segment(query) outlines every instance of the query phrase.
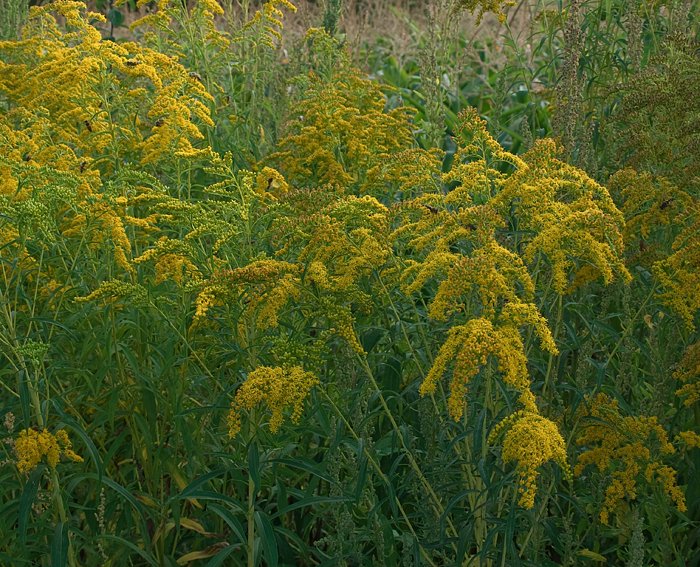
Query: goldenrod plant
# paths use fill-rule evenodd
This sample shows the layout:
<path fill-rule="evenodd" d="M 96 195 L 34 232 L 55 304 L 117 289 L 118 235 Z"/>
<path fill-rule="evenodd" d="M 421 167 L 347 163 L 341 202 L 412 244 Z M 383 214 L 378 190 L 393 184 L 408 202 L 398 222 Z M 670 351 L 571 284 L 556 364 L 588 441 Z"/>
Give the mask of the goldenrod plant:
<path fill-rule="evenodd" d="M 31 8 L 17 37 L 0 28 L 0 410 L 0 482 L 0 565 L 269 565 L 476 565 L 697 564 L 699 414 L 698 191 L 692 152 L 695 106 L 678 108 L 678 121 L 663 122 L 648 93 L 619 98 L 627 116 L 608 115 L 619 132 L 630 132 L 630 143 L 601 147 L 578 136 L 577 122 L 557 141 L 540 134 L 521 144 L 506 126 L 507 103 L 495 110 L 493 98 L 452 109 L 430 126 L 444 144 L 426 143 L 426 109 L 400 101 L 403 91 L 368 76 L 344 47 L 342 2 L 325 4 L 325 26 L 290 34 L 305 5 L 286 1 L 220 3 L 215 0 L 132 2 L 112 8 L 136 13 L 120 38 L 102 16 L 77 0 L 58 0 Z M 675 72 L 691 78 L 697 51 L 677 42 L 667 46 L 677 69 L 630 48 L 625 54 L 646 83 L 668 83 L 654 100 L 670 112 L 691 83 L 666 80 Z M 507 2 L 443 2 L 451 18 L 475 9 L 474 20 L 510 23 Z M 688 149 L 676 163 L 649 150 L 654 134 L 657 127 L 664 151 L 674 151 L 680 123 Z M 605 168 L 580 169 L 582 152 L 595 152 Z M 557 38 L 539 54 L 557 52 Z"/>

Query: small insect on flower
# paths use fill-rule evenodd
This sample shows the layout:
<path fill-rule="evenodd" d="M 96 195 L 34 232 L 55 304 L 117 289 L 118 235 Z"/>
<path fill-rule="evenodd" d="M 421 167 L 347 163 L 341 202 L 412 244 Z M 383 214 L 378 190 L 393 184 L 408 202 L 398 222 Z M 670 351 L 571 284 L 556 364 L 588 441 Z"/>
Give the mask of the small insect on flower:
<path fill-rule="evenodd" d="M 125 62 L 125 65 L 133 67 L 139 65 L 141 62 L 137 59 L 130 59 Z"/>
<path fill-rule="evenodd" d="M 193 71 L 189 73 L 189 76 L 194 79 L 201 83 L 203 83 L 203 80 L 201 76 L 196 72 Z"/>
<path fill-rule="evenodd" d="M 89 120 L 84 120 L 83 123 L 88 131 L 92 133 L 93 132 L 93 128 L 92 125 Z"/>
<path fill-rule="evenodd" d="M 160 118 L 154 123 L 155 127 L 159 127 L 163 125 L 165 122 L 165 118 Z"/>

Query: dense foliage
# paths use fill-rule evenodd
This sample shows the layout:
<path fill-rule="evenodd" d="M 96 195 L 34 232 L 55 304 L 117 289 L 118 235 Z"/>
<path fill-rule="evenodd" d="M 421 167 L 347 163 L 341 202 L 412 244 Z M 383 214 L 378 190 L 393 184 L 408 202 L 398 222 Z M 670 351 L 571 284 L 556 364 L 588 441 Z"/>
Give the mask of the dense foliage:
<path fill-rule="evenodd" d="M 287 0 L 269 0 L 238 21 L 215 0 L 157 1 L 133 26 L 133 41 L 105 39 L 120 7 L 110 5 L 110 23 L 77 0 L 56 0 L 30 10 L 19 35 L 0 42 L 0 412 L 4 415 L 0 499 L 0 563 L 11 565 L 579 565 L 597 563 L 633 565 L 699 565 L 700 490 L 694 481 L 700 461 L 700 249 L 698 87 L 700 63 L 694 12 L 672 4 L 642 3 L 623 21 L 625 2 L 605 3 L 615 24 L 602 26 L 600 9 L 575 0 L 560 13 L 542 15 L 539 47 L 529 64 L 516 54 L 493 84 L 475 92 L 485 51 L 466 67 L 469 81 L 453 89 L 427 36 L 418 56 L 401 67 L 381 43 L 367 46 L 376 81 L 356 66 L 340 39 L 341 2 L 329 2 L 322 27 L 281 49 L 284 16 L 297 8 Z M 501 13 L 501 1 L 439 3 L 428 25 L 445 26 L 463 9 Z M 603 55 L 621 36 L 627 42 L 612 65 Z"/>

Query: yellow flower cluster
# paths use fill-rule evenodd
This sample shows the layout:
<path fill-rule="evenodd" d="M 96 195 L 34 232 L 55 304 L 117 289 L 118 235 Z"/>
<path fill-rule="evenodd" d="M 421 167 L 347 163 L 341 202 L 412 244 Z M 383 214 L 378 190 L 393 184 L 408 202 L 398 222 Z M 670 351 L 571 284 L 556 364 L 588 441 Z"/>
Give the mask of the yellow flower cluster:
<path fill-rule="evenodd" d="M 663 289 L 659 297 L 681 317 L 688 329 L 695 330 L 695 318 L 700 306 L 700 251 L 700 204 L 696 202 L 692 214 L 692 222 L 682 230 L 673 243 L 673 252 L 669 257 L 654 264 L 654 273 Z"/>
<path fill-rule="evenodd" d="M 222 303 L 226 298 L 245 305 L 245 311 L 255 318 L 257 328 L 264 329 L 277 327 L 279 311 L 291 300 L 299 296 L 301 266 L 283 261 L 265 259 L 255 261 L 241 268 L 220 271 L 204 282 L 195 302 L 196 310 L 192 326 L 196 327 L 206 316 L 211 307 Z"/>
<path fill-rule="evenodd" d="M 68 227 L 63 230 L 63 237 L 68 238 L 77 238 L 86 239 L 91 247 L 95 249 L 105 246 L 111 246 L 116 264 L 127 272 L 133 271 L 130 261 L 132 248 L 131 241 L 127 235 L 124 224 L 125 218 L 123 212 L 104 199 L 102 195 L 97 195 L 92 199 L 92 206 L 84 213 L 79 213 L 73 217 Z"/>
<path fill-rule="evenodd" d="M 76 462 L 80 462 L 84 460 L 72 450 L 72 445 L 65 430 L 60 430 L 53 434 L 45 429 L 39 431 L 32 429 L 26 429 L 21 431 L 14 443 L 14 448 L 17 459 L 17 468 L 22 473 L 28 474 L 44 459 L 51 468 L 55 468 L 62 456 Z"/>
<path fill-rule="evenodd" d="M 365 352 L 358 338 L 354 325 L 355 320 L 350 308 L 344 305 L 332 295 L 324 295 L 319 301 L 321 314 L 329 320 L 331 326 L 329 332 L 338 336 L 345 340 L 352 350 L 358 354 L 363 355 Z"/>
<path fill-rule="evenodd" d="M 416 148 L 410 148 L 392 153 L 391 159 L 385 160 L 374 166 L 368 174 L 368 178 L 372 179 L 374 186 L 367 185 L 363 190 L 378 195 L 387 194 L 387 187 L 396 187 L 396 194 L 403 198 L 439 191 L 440 187 L 440 172 L 443 156 L 442 151 L 435 148 L 428 151 Z"/>
<path fill-rule="evenodd" d="M 611 190 L 615 191 L 621 201 L 626 220 L 625 239 L 631 261 L 647 266 L 652 265 L 653 271 L 661 288 L 659 298 L 677 313 L 689 329 L 695 329 L 695 318 L 700 305 L 700 279 L 697 275 L 700 268 L 700 207 L 696 195 L 665 178 L 646 173 L 639 173 L 631 169 L 625 169 L 615 174 L 610 181 Z"/>
<path fill-rule="evenodd" d="M 689 346 L 686 350 L 674 373 L 674 378 L 683 383 L 683 386 L 676 391 L 677 395 L 683 398 L 684 405 L 688 407 L 700 401 L 700 340 Z"/>
<path fill-rule="evenodd" d="M 505 383 L 519 392 L 522 405 L 530 412 L 536 412 L 535 399 L 530 389 L 529 373 L 527 369 L 527 358 L 520 332 L 521 325 L 530 324 L 539 337 L 544 348 L 555 355 L 557 352 L 556 346 L 544 319 L 533 304 L 507 305 L 496 324 L 485 318 L 470 319 L 466 324 L 452 327 L 429 372 L 420 387 L 421 395 L 434 393 L 441 378 L 452 364 L 453 369 L 448 406 L 449 413 L 453 419 L 458 420 L 463 416 L 469 381 L 476 375 L 492 356 L 498 359 L 498 370 L 502 375 Z"/>
<path fill-rule="evenodd" d="M 201 273 L 197 267 L 190 258 L 190 250 L 186 243 L 180 240 L 163 237 L 157 241 L 156 245 L 132 261 L 137 265 L 153 260 L 155 272 L 155 283 L 157 284 L 167 280 L 171 280 L 182 286 L 186 283 L 196 283 L 201 281 Z"/>
<path fill-rule="evenodd" d="M 276 198 L 288 192 L 289 187 L 283 175 L 273 168 L 266 166 L 256 175 L 256 192 L 262 196 L 270 196 Z"/>
<path fill-rule="evenodd" d="M 82 2 L 60 0 L 32 9 L 22 41 L 0 42 L 0 93 L 8 108 L 0 116 L 0 197 L 6 217 L 0 232 L 15 235 L 15 245 L 2 247 L 3 259 L 15 259 L 5 265 L 14 265 L 24 282 L 30 281 L 29 264 L 35 260 L 27 251 L 44 259 L 41 274 L 54 289 L 62 285 L 45 253 L 47 242 L 62 238 L 71 249 L 92 252 L 94 262 L 107 262 L 133 275 L 132 251 L 142 249 L 142 237 L 158 230 L 157 221 L 167 219 L 169 213 L 145 215 L 143 206 L 164 206 L 165 190 L 161 185 L 155 191 L 140 186 L 144 174 L 133 174 L 132 184 L 120 176 L 133 164 L 170 165 L 174 155 L 183 157 L 200 153 L 192 144 L 203 137 L 197 124 L 212 124 L 206 104 L 211 99 L 203 85 L 172 58 L 134 43 L 104 41 L 90 20 L 101 21 L 101 16 L 88 12 Z M 174 250 L 156 257 L 156 280 L 197 278 L 197 269 L 187 256 Z M 143 290 L 127 290 L 111 281 L 90 298 L 143 296 Z M 26 234 L 20 235 L 16 228 L 23 226 Z M 40 292 L 50 300 L 52 293 Z M 102 183 L 109 177 L 112 184 Z"/>
<path fill-rule="evenodd" d="M 538 469 L 549 461 L 554 461 L 562 468 L 567 478 L 571 478 L 571 474 L 567 459 L 565 443 L 556 424 L 534 411 L 522 410 L 512 414 L 497 425 L 489 436 L 489 443 L 493 443 L 498 436 L 505 430 L 505 434 L 502 449 L 502 458 L 504 462 L 515 462 L 520 479 L 519 486 L 520 497 L 519 504 L 528 509 L 533 507 L 537 489 Z"/>
<path fill-rule="evenodd" d="M 385 98 L 378 83 L 362 78 L 359 72 L 342 65 L 330 79 L 316 75 L 309 76 L 303 87 L 302 99 L 294 106 L 292 115 L 297 117 L 288 124 L 286 136 L 279 143 L 279 151 L 270 158 L 295 187 L 315 187 L 329 185 L 345 189 L 352 188 L 360 193 L 386 194 L 388 174 L 393 168 L 388 166 L 396 155 L 400 163 L 406 160 L 406 151 L 413 147 L 413 138 L 408 117 L 409 109 L 402 107 L 385 112 Z M 433 166 L 437 160 L 415 149 L 412 154 L 421 155 Z"/>
<path fill-rule="evenodd" d="M 540 256 L 547 258 L 552 268 L 552 287 L 560 294 L 571 293 L 583 283 L 601 276 L 606 285 L 616 278 L 629 282 L 631 278 L 621 255 L 624 249 L 622 234 L 624 223 L 622 214 L 615 206 L 607 190 L 578 169 L 557 159 L 557 146 L 550 140 L 539 140 L 530 151 L 522 156 L 522 165 L 503 184 L 503 188 L 493 200 L 493 205 L 504 215 L 516 215 L 519 229 L 535 236 L 524 242 L 524 259 L 530 263 Z"/>
<path fill-rule="evenodd" d="M 685 500 L 682 490 L 677 486 L 675 470 L 663 463 L 662 459 L 674 453 L 675 449 L 668 439 L 666 432 L 655 417 L 633 416 L 623 417 L 620 413 L 617 401 L 602 393 L 590 400 L 577 414 L 582 420 L 582 429 L 576 440 L 577 445 L 586 448 L 579 458 L 574 470 L 577 477 L 582 474 L 587 466 L 594 465 L 599 471 L 609 473 L 612 479 L 606 491 L 600 515 L 601 522 L 608 525 L 610 517 L 624 499 L 633 500 L 637 498 L 640 482 L 646 480 L 647 484 L 658 482 L 680 511 L 686 510 Z"/>
<path fill-rule="evenodd" d="M 353 311 L 366 309 L 372 302 L 372 295 L 366 291 L 366 286 L 374 274 L 380 274 L 389 279 L 388 261 L 392 253 L 389 239 L 388 209 L 373 197 L 367 195 L 362 197 L 342 196 L 334 199 L 320 210 L 298 220 L 293 230 L 295 234 L 293 239 L 301 244 L 297 259 L 298 263 L 306 267 L 303 276 L 304 283 L 312 285 L 320 293 L 311 298 L 317 309 L 317 314 L 327 319 L 331 326 L 331 332 L 345 339 L 353 350 L 360 354 L 365 353 L 355 333 Z"/>
<path fill-rule="evenodd" d="M 696 448 L 700 448 L 700 435 L 692 431 L 683 431 L 678 434 L 678 438 L 690 449 Z"/>
<path fill-rule="evenodd" d="M 0 226 L 0 258 L 13 258 L 16 263 L 7 262 L 3 261 L 0 265 L 0 274 L 5 282 L 11 281 L 13 272 L 20 270 L 31 273 L 37 262 L 28 252 L 21 242 L 19 233 L 13 226 Z"/>
<path fill-rule="evenodd" d="M 172 58 L 134 43 L 102 41 L 100 32 L 89 23 L 91 19 L 104 19 L 101 15 L 87 12 L 84 3 L 67 0 L 57 0 L 47 5 L 32 9 L 22 42 L 0 42 L 0 91 L 7 93 L 13 105 L 6 119 L 18 119 L 21 113 L 31 112 L 31 119 L 23 121 L 31 131 L 40 123 L 51 135 L 51 145 L 70 149 L 87 163 L 87 158 L 98 158 L 103 171 L 109 171 L 125 158 L 148 163 L 171 158 L 173 153 L 185 156 L 197 153 L 191 142 L 203 137 L 195 121 L 213 126 L 206 103 L 212 100 L 205 87 Z M 70 31 L 62 31 L 54 14 L 65 19 Z"/>
<path fill-rule="evenodd" d="M 513 6 L 516 2 L 513 0 L 457 0 L 453 7 L 453 11 L 465 10 L 474 11 L 478 9 L 477 23 L 480 23 L 483 16 L 486 12 L 492 12 L 497 15 L 500 22 L 503 23 L 506 21 L 506 15 L 503 10 L 506 7 Z"/>
<path fill-rule="evenodd" d="M 257 33 L 252 37 L 257 37 L 261 44 L 274 50 L 276 43 L 282 40 L 281 32 L 284 26 L 282 21 L 284 16 L 283 11 L 279 8 L 284 8 L 292 12 L 296 12 L 297 8 L 293 3 L 288 0 L 268 0 L 262 6 L 254 15 L 252 19 L 245 25 L 244 31 L 252 30 Z"/>
<path fill-rule="evenodd" d="M 451 170 L 441 175 L 443 183 L 451 188 L 447 194 L 427 193 L 399 206 L 399 225 L 392 234 L 392 241 L 399 246 L 405 238 L 407 248 L 426 253 L 423 261 L 408 259 L 401 275 L 404 291 L 409 294 L 418 292 L 434 277 L 439 281 L 436 293 L 429 306 L 429 316 L 443 322 L 452 316 L 476 317 L 452 328 L 421 388 L 423 394 L 435 391 L 438 379 L 453 365 L 449 404 L 450 415 L 458 419 L 464 414 L 462 406 L 468 382 L 492 356 L 498 359 L 498 368 L 506 382 L 520 392 L 522 402 L 529 411 L 535 411 L 534 396 L 530 391 L 525 348 L 519 331 L 523 325 L 532 325 L 546 351 L 556 355 L 557 351 L 546 322 L 533 304 L 535 285 L 529 269 L 541 255 L 548 258 L 552 267 L 552 287 L 559 293 L 570 291 L 585 279 L 601 277 L 608 284 L 616 277 L 630 278 L 621 257 L 623 219 L 606 190 L 579 170 L 556 159 L 556 145 L 547 141 L 540 142 L 525 156 L 519 157 L 505 151 L 489 133 L 484 122 L 472 108 L 461 113 L 457 137 L 459 144 Z M 521 241 L 505 240 L 499 236 L 500 228 L 517 223 Z M 504 165 L 513 173 L 501 173 Z"/>
<path fill-rule="evenodd" d="M 160 30 L 167 30 L 173 20 L 182 25 L 184 15 L 182 11 L 186 12 L 188 6 L 169 0 L 158 0 L 156 4 L 156 10 L 138 19 L 131 24 L 131 28 L 151 27 Z M 208 37 L 225 37 L 215 28 L 214 18 L 224 14 L 223 9 L 216 0 L 197 0 L 191 8 L 193 19 L 200 23 L 204 23 L 206 32 Z M 137 7 L 141 8 L 149 2 L 149 0 L 137 0 Z M 123 5 L 128 0 L 117 0 L 115 6 Z"/>
<path fill-rule="evenodd" d="M 497 427 L 492 438 L 508 428 L 503 445 L 503 461 L 515 461 L 520 477 L 520 505 L 533 507 L 538 470 L 546 461 L 554 460 L 570 475 L 563 438 L 553 422 L 538 413 L 528 369 L 528 357 L 522 331 L 528 327 L 544 351 L 554 356 L 559 352 L 546 320 L 533 302 L 536 288 L 533 272 L 537 271 L 537 286 L 543 285 L 539 271 L 548 262 L 552 273 L 544 285 L 563 295 L 588 282 L 601 278 L 606 285 L 617 278 L 627 282 L 630 277 L 622 259 L 624 219 L 605 189 L 579 170 L 557 159 L 557 146 L 551 141 L 539 141 L 528 154 L 517 156 L 505 151 L 489 133 L 483 121 L 473 109 L 461 113 L 454 164 L 445 174 L 436 169 L 424 177 L 438 178 L 450 189 L 444 194 L 430 190 L 394 208 L 396 223 L 391 239 L 396 248 L 404 246 L 411 256 L 405 261 L 401 275 L 403 290 L 409 295 L 425 289 L 436 278 L 438 288 L 429 304 L 429 317 L 439 321 L 467 318 L 466 323 L 454 323 L 420 388 L 421 395 L 433 394 L 444 374 L 451 372 L 448 412 L 455 421 L 463 418 L 470 381 L 491 363 L 505 385 L 518 392 L 521 409 Z M 512 225 L 518 229 L 504 238 Z M 660 468 L 657 477 L 667 474 Z"/>
<path fill-rule="evenodd" d="M 534 295 L 534 286 L 527 269 L 521 258 L 498 244 L 494 239 L 476 250 L 472 255 L 456 257 L 454 262 L 447 271 L 447 276 L 439 285 L 438 290 L 430 306 L 429 314 L 432 318 L 445 321 L 452 312 L 466 312 L 467 301 L 471 308 L 468 312 L 474 313 L 478 307 L 487 318 L 494 318 L 497 310 L 505 303 L 516 303 L 522 300 L 531 300 Z M 470 301 L 475 296 L 478 303 Z"/>
<path fill-rule="evenodd" d="M 503 149 L 487 130 L 486 121 L 481 118 L 475 108 L 470 107 L 460 112 L 457 130 L 457 138 L 458 146 L 451 169 L 442 176 L 444 181 L 451 184 L 458 183 L 457 187 L 451 191 L 453 202 L 467 204 L 484 202 L 498 193 L 508 177 L 497 170 L 498 165 L 508 164 L 520 171 L 526 166 L 521 158 Z"/>
<path fill-rule="evenodd" d="M 252 410 L 261 403 L 265 404 L 271 412 L 269 426 L 273 433 L 278 431 L 284 420 L 284 413 L 287 409 L 291 409 L 291 419 L 293 423 L 298 423 L 303 411 L 304 400 L 308 397 L 312 388 L 318 384 L 319 380 L 311 373 L 298 366 L 284 367 L 271 367 L 261 366 L 251 372 L 236 393 L 228 417 L 229 433 L 232 438 L 241 431 L 241 412 L 245 410 Z"/>
<path fill-rule="evenodd" d="M 94 302 L 102 300 L 108 303 L 113 303 L 122 300 L 128 299 L 131 304 L 138 306 L 148 305 L 148 290 L 140 285 L 118 280 L 109 280 L 101 283 L 96 289 L 86 296 L 78 297 L 74 300 L 77 302 Z"/>
<path fill-rule="evenodd" d="M 660 259 L 666 253 L 662 246 L 670 244 L 677 227 L 684 226 L 693 207 L 693 199 L 687 192 L 683 191 L 663 177 L 656 177 L 648 173 L 639 173 L 631 169 L 624 169 L 615 173 L 608 181 L 608 187 L 611 193 L 618 196 L 626 222 L 624 233 L 625 244 L 633 259 L 647 263 Z"/>

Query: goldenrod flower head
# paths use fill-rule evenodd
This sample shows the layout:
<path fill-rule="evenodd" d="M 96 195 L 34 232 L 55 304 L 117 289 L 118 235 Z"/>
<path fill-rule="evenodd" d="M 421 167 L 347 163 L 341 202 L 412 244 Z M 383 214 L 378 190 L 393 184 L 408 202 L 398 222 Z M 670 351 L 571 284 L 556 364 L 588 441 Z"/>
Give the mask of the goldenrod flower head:
<path fill-rule="evenodd" d="M 477 19 L 477 23 L 480 23 L 483 16 L 486 12 L 490 12 L 494 13 L 502 24 L 506 22 L 506 15 L 503 10 L 505 7 L 509 7 L 515 4 L 515 0 L 458 0 L 453 6 L 453 10 L 456 14 L 461 10 L 468 10 L 473 12 L 478 9 Z"/>
<path fill-rule="evenodd" d="M 287 193 L 289 187 L 283 175 L 271 167 L 266 166 L 256 175 L 256 191 L 259 195 L 264 196 L 269 195 L 276 198 L 283 194 Z"/>
<path fill-rule="evenodd" d="M 327 317 L 331 325 L 329 332 L 338 336 L 345 340 L 353 351 L 360 355 L 366 354 L 360 342 L 354 327 L 355 320 L 349 307 L 347 307 L 334 300 L 332 296 L 321 297 L 320 303 L 322 307 L 322 314 Z"/>
<path fill-rule="evenodd" d="M 388 238 L 388 210 L 373 197 L 367 196 L 362 197 L 348 196 L 336 200 L 317 213 L 310 216 L 297 223 L 293 229 L 297 233 L 294 238 L 304 244 L 297 258 L 299 262 L 308 266 L 315 266 L 312 270 L 311 279 L 329 291 L 343 292 L 347 299 L 357 299 L 361 301 L 365 294 L 360 291 L 359 283 L 376 270 L 381 271 L 392 252 Z M 323 264 L 324 268 L 322 273 L 318 264 Z"/>
<path fill-rule="evenodd" d="M 46 429 L 39 431 L 32 429 L 21 430 L 13 445 L 17 459 L 17 468 L 22 473 L 28 474 L 44 459 L 51 468 L 55 468 L 62 456 L 75 462 L 83 462 L 82 458 L 73 451 L 71 443 L 65 430 L 60 430 L 53 434 Z"/>
<path fill-rule="evenodd" d="M 682 319 L 688 329 L 694 330 L 695 326 L 694 319 L 700 307 L 700 254 L 700 209 L 697 204 L 692 213 L 692 220 L 681 232 L 673 242 L 673 252 L 669 257 L 654 264 L 653 272 L 664 290 L 660 293 L 661 300 L 674 310 Z"/>
<path fill-rule="evenodd" d="M 102 41 L 100 32 L 91 24 L 91 20 L 104 18 L 86 11 L 84 3 L 60 0 L 32 10 L 24 32 L 26 38 L 18 42 L 1 42 L 2 60 L 0 64 L 0 90 L 16 105 L 43 122 L 44 130 L 40 136 L 49 140 L 48 146 L 63 146 L 79 156 L 80 172 L 96 157 L 102 171 L 111 172 L 113 164 L 128 161 L 150 163 L 172 158 L 173 153 L 196 154 L 193 142 L 203 138 L 196 122 L 213 126 L 206 103 L 213 100 L 201 83 L 191 78 L 187 70 L 172 57 L 130 42 Z M 33 159 L 46 160 L 41 152 L 30 154 Z M 64 19 L 66 27 L 60 27 L 56 14 Z M 105 88 L 110 91 L 108 102 L 104 98 Z M 39 130 L 30 122 L 26 129 Z"/>
<path fill-rule="evenodd" d="M 623 248 L 617 225 L 611 217 L 590 202 L 583 203 L 581 209 L 570 207 L 566 211 L 562 210 L 558 218 L 542 228 L 527 246 L 525 252 L 525 258 L 532 262 L 538 254 L 542 254 L 548 258 L 551 264 L 553 287 L 561 295 L 576 288 L 576 275 L 583 267 L 587 270 L 595 269 L 606 285 L 611 283 L 615 277 L 629 282 L 632 278 L 624 264 L 621 254 Z M 574 275 L 573 283 L 569 281 L 572 271 Z"/>
<path fill-rule="evenodd" d="M 624 238 L 628 250 L 634 254 L 633 258 L 640 260 L 658 259 L 663 250 L 658 249 L 659 244 L 669 240 L 669 235 L 675 236 L 678 227 L 683 227 L 693 209 L 693 197 L 686 192 L 680 189 L 664 178 L 656 177 L 649 173 L 639 173 L 632 169 L 624 169 L 617 172 L 609 179 L 607 184 L 610 191 L 618 196 L 625 219 Z"/>
<path fill-rule="evenodd" d="M 391 154 L 390 159 L 386 159 L 369 169 L 364 185 L 360 188 L 360 192 L 378 195 L 392 195 L 398 192 L 402 197 L 438 192 L 441 188 L 441 168 L 444 155 L 442 151 L 436 148 L 428 150 L 417 148 L 408 148 Z"/>
<path fill-rule="evenodd" d="M 148 290 L 141 285 L 118 280 L 109 280 L 101 283 L 96 289 L 86 296 L 78 297 L 74 300 L 78 303 L 102 300 L 108 303 L 114 303 L 120 300 L 128 299 L 133 305 L 142 306 L 149 304 Z"/>
<path fill-rule="evenodd" d="M 195 265 L 185 256 L 181 254 L 164 254 L 157 259 L 155 266 L 155 282 L 156 284 L 166 280 L 171 279 L 180 285 L 186 280 L 199 279 L 199 271 Z"/>
<path fill-rule="evenodd" d="M 298 187 L 311 187 L 329 185 L 344 189 L 354 187 L 358 192 L 383 193 L 387 190 L 385 164 L 390 163 L 395 155 L 402 159 L 405 151 L 413 148 L 413 137 L 407 111 L 404 107 L 385 112 L 385 98 L 378 83 L 362 78 L 357 70 L 340 67 L 329 80 L 313 75 L 304 86 L 303 97 L 293 108 L 293 116 L 297 117 L 289 123 L 287 135 L 279 142 L 279 151 L 270 158 L 284 174 L 291 184 Z"/>
<path fill-rule="evenodd" d="M 690 449 L 695 448 L 700 448 L 700 435 L 693 431 L 683 431 L 678 434 L 678 438 Z"/>
<path fill-rule="evenodd" d="M 674 373 L 674 378 L 683 383 L 683 386 L 676 391 L 677 395 L 684 398 L 683 402 L 686 407 L 690 406 L 700 401 L 700 340 L 689 346 L 686 350 Z"/>
<path fill-rule="evenodd" d="M 252 410 L 263 402 L 272 413 L 269 424 L 271 432 L 276 433 L 284 421 L 284 413 L 287 409 L 291 409 L 291 419 L 293 423 L 298 423 L 302 415 L 304 401 L 313 387 L 320 382 L 315 375 L 298 366 L 282 367 L 271 367 L 261 366 L 250 373 L 245 381 L 238 390 L 232 403 L 228 418 L 229 434 L 232 438 L 241 431 L 241 411 L 246 410 Z"/>
<path fill-rule="evenodd" d="M 540 467 L 550 460 L 556 462 L 564 471 L 567 477 L 571 476 L 567 459 L 565 443 L 555 423 L 534 411 L 524 410 L 511 415 L 499 424 L 489 437 L 489 442 L 493 442 L 502 431 L 506 430 L 502 451 L 502 458 L 504 462 L 514 461 L 520 478 L 520 505 L 528 509 L 533 507 L 537 489 L 537 479 Z"/>
<path fill-rule="evenodd" d="M 180 240 L 161 237 L 153 248 L 148 249 L 140 256 L 134 259 L 134 264 L 142 264 L 149 261 L 154 261 L 155 283 L 157 284 L 167 280 L 172 280 L 181 286 L 187 283 L 198 283 L 202 280 L 200 271 L 190 258 L 191 250 L 187 243 Z M 134 219 L 138 221 L 145 221 L 140 227 L 150 229 L 150 223 L 145 219 Z"/>
<path fill-rule="evenodd" d="M 543 347 L 553 353 L 558 352 L 544 319 L 538 312 L 535 306 L 522 305 L 517 307 L 507 306 L 497 324 L 485 318 L 475 318 L 462 325 L 452 327 L 420 389 L 421 395 L 426 395 L 434 392 L 440 379 L 447 371 L 449 366 L 453 366 L 453 370 L 448 403 L 448 410 L 453 419 L 458 420 L 463 416 L 466 396 L 469 382 L 488 361 L 491 355 L 498 360 L 497 368 L 505 383 L 518 391 L 521 395 L 519 400 L 528 411 L 536 411 L 535 401 L 530 389 L 530 382 L 525 351 L 520 331 L 521 327 L 526 324 L 532 325 L 539 336 Z"/>
<path fill-rule="evenodd" d="M 222 270 L 216 273 L 207 281 L 203 283 L 195 302 L 196 310 L 192 325 L 196 327 L 204 318 L 212 306 L 220 304 L 226 299 L 238 301 L 245 297 L 245 311 L 257 321 L 257 325 L 262 329 L 273 328 L 278 325 L 278 313 L 290 300 L 298 297 L 300 284 L 299 274 L 302 269 L 299 265 L 271 259 L 261 259 L 242 267 L 231 270 Z"/>
<path fill-rule="evenodd" d="M 553 287 L 559 294 L 570 293 L 585 282 L 601 277 L 606 285 L 616 278 L 629 282 L 631 277 L 623 262 L 622 256 L 624 248 L 622 234 L 624 223 L 623 215 L 615 206 L 608 191 L 580 170 L 557 159 L 558 148 L 552 140 L 541 140 L 517 161 L 501 158 L 513 165 L 516 171 L 502 182 L 499 192 L 491 198 L 491 204 L 504 216 L 516 216 L 519 228 L 534 235 L 525 245 L 524 259 L 529 262 L 540 256 L 545 257 L 551 266 Z"/>
<path fill-rule="evenodd" d="M 440 284 L 436 295 L 430 306 L 430 317 L 440 320 L 446 320 L 449 315 L 456 311 L 463 311 L 468 301 L 473 310 L 474 304 L 469 300 L 476 298 L 484 316 L 490 318 L 494 317 L 498 308 L 504 303 L 517 303 L 522 300 L 529 301 L 534 295 L 534 286 L 526 266 L 518 255 L 504 248 L 493 239 L 469 256 L 462 256 L 448 268 L 446 277 Z M 445 253 L 440 253 L 437 258 L 445 258 Z"/>
<path fill-rule="evenodd" d="M 578 445 L 586 448 L 579 458 L 574 470 L 576 475 L 581 475 L 587 466 L 595 465 L 599 471 L 610 473 L 612 480 L 605 493 L 605 498 L 600 514 L 601 521 L 607 525 L 611 513 L 615 511 L 624 499 L 633 500 L 637 498 L 640 485 L 658 480 L 666 493 L 674 502 L 680 511 L 685 511 L 685 499 L 675 480 L 675 471 L 661 460 L 674 453 L 675 449 L 669 440 L 666 432 L 655 417 L 633 416 L 621 416 L 617 402 L 601 392 L 588 402 L 588 406 L 579 410 L 578 415 L 584 419 L 582 429 L 576 440 Z"/>
<path fill-rule="evenodd" d="M 283 22 L 284 12 L 279 8 L 284 8 L 292 12 L 296 12 L 296 6 L 288 0 L 268 0 L 254 13 L 252 18 L 243 27 L 243 32 L 247 34 L 248 39 L 274 50 L 282 39 Z"/>

